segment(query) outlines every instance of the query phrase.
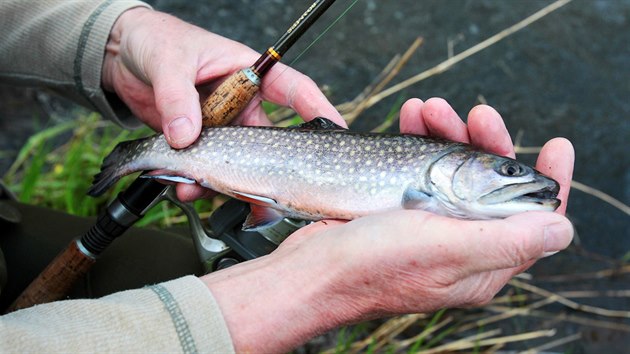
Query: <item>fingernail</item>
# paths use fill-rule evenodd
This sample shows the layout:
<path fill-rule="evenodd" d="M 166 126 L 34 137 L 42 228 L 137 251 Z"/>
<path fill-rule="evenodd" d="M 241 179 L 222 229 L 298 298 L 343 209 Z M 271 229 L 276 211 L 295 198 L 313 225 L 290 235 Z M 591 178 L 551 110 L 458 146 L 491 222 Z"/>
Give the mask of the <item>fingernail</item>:
<path fill-rule="evenodd" d="M 552 255 L 556 253 L 561 250 L 565 249 L 570 243 L 572 239 L 573 230 L 571 225 L 566 222 L 560 222 L 545 226 L 544 231 L 544 249 L 545 253 L 542 255 L 545 257 Z"/>
<path fill-rule="evenodd" d="M 189 118 L 188 119 L 186 116 L 177 118 L 170 122 L 168 126 L 168 136 L 171 143 L 175 143 L 177 144 L 188 140 L 192 134 L 193 129 L 193 125 Z"/>
<path fill-rule="evenodd" d="M 558 253 L 560 251 L 557 251 L 553 252 L 544 252 L 542 257 L 540 258 L 544 258 L 549 257 Z"/>

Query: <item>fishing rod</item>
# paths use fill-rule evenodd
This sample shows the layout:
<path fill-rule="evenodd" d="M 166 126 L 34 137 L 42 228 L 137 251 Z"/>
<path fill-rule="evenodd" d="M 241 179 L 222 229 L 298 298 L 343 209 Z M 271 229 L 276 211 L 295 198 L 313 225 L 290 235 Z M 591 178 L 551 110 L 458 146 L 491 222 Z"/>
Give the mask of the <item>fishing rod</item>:
<path fill-rule="evenodd" d="M 268 48 L 252 66 L 241 70 L 227 78 L 202 105 L 202 125 L 221 126 L 229 124 L 242 111 L 258 92 L 260 88 L 261 78 L 279 61 L 286 52 L 327 9 L 333 4 L 335 0 L 318 0 L 313 3 L 289 28 L 274 45 Z"/>
<path fill-rule="evenodd" d="M 118 195 L 98 218 L 96 223 L 80 238 L 72 241 L 29 285 L 7 310 L 9 312 L 60 299 L 70 291 L 75 282 L 81 278 L 88 272 L 102 252 L 118 237 L 144 216 L 149 209 L 162 200 L 169 187 L 154 180 L 139 177 L 125 190 Z M 254 64 L 231 75 L 206 99 L 202 106 L 202 126 L 218 126 L 227 125 L 244 110 L 260 89 L 261 80 L 286 52 L 329 7 L 333 4 L 336 0 L 316 0 L 306 10 L 289 28 L 274 45 L 268 48 Z M 214 245 L 220 252 L 222 245 Z"/>

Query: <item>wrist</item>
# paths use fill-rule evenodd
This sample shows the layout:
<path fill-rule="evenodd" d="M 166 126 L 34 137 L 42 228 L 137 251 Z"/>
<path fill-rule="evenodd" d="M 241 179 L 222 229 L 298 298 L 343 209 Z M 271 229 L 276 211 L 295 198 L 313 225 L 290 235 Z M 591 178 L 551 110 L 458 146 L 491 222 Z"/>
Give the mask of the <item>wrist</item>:
<path fill-rule="evenodd" d="M 121 44 L 123 40 L 123 36 L 129 31 L 129 28 L 133 28 L 138 22 L 139 17 L 154 11 L 144 7 L 136 7 L 127 10 L 120 15 L 112 27 L 106 44 L 101 76 L 101 82 L 102 86 L 105 91 L 114 92 L 114 85 L 117 65 L 122 64 L 121 51 Z"/>
<path fill-rule="evenodd" d="M 325 266 L 331 264 L 315 256 L 306 260 L 302 251 L 296 258 L 296 252 L 276 252 L 271 255 L 254 260 L 205 276 L 201 278 L 214 295 L 222 311 L 237 352 L 287 352 L 311 338 L 348 322 L 352 317 L 340 306 L 335 306 L 339 301 L 334 298 L 333 272 Z"/>

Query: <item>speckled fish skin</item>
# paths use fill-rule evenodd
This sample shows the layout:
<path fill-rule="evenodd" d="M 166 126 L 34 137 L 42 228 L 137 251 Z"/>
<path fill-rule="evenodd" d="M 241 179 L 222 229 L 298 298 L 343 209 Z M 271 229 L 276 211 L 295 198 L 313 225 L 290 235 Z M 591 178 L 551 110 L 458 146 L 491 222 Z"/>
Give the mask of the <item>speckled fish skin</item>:
<path fill-rule="evenodd" d="M 468 145 L 430 137 L 395 134 L 366 134 L 337 129 L 295 129 L 264 127 L 221 127 L 204 129 L 198 140 L 188 148 L 179 150 L 172 149 L 161 135 L 122 143 L 105 159 L 101 173 L 96 178 L 88 194 L 99 195 L 124 175 L 143 170 L 159 170 L 192 179 L 203 186 L 239 199 L 251 195 L 273 200 L 272 207 L 280 211 L 283 216 L 312 220 L 331 218 L 348 220 L 369 214 L 398 209 L 424 209 L 444 215 L 473 219 L 504 217 L 524 210 L 553 210 L 558 206 L 556 182 L 513 160 L 481 152 Z M 495 210 L 506 202 L 496 198 L 502 188 L 520 183 L 527 187 L 520 195 L 509 199 L 507 204 L 516 202 L 520 207 Z M 511 164 L 519 170 L 521 180 L 491 181 L 496 173 L 505 179 L 501 171 Z M 490 211 L 475 209 L 473 204 L 484 198 L 492 198 Z M 477 185 L 466 179 L 482 178 Z"/>

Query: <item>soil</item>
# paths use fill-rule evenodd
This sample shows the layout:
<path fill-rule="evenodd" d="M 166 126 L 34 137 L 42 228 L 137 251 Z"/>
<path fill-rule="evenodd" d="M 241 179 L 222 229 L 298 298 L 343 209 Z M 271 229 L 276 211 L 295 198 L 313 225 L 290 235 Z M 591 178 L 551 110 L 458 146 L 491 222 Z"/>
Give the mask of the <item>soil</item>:
<path fill-rule="evenodd" d="M 436 96 L 446 98 L 463 118 L 476 103 L 484 101 L 493 106 L 502 114 L 514 139 L 518 131 L 523 131 L 522 146 L 539 146 L 551 138 L 562 135 L 572 141 L 576 149 L 575 180 L 600 190 L 626 203 L 630 204 L 630 117 L 630 0 L 574 0 L 567 5 L 491 47 L 476 54 L 443 73 L 421 82 L 382 102 L 365 112 L 352 128 L 365 131 L 377 125 L 399 100 L 414 97 L 425 99 Z M 491 0 L 408 0 L 388 1 L 362 0 L 298 61 L 293 66 L 329 88 L 331 101 L 340 103 L 353 98 L 373 80 L 394 55 L 404 52 L 417 36 L 422 36 L 425 42 L 395 80 L 403 80 L 447 59 L 449 42 L 456 54 L 532 14 L 552 2 L 548 0 L 513 1 Z M 245 43 L 260 51 L 272 44 L 309 4 L 310 0 L 291 1 L 219 0 L 203 3 L 184 0 L 155 0 L 150 2 L 156 9 L 165 11 L 212 31 Z M 592 196 L 573 189 L 568 211 L 577 231 L 576 245 L 570 250 L 539 262 L 529 271 L 536 278 L 551 274 L 586 272 L 610 267 L 612 263 L 583 256 L 585 251 L 601 254 L 608 260 L 617 260 L 630 254 L 630 218 L 619 210 Z M 0 86 L 2 172 L 30 133 L 73 107 L 39 90 Z M 564 324 L 549 321 L 548 327 L 558 328 L 558 338 L 582 331 L 583 339 L 553 349 L 574 352 L 620 352 L 630 345 L 628 334 L 586 325 Z M 289 53 L 284 61 L 288 63 L 349 5 L 349 1 L 338 1 Z M 600 281 L 550 285 L 555 290 L 584 288 L 627 289 L 628 275 Z M 630 299 L 594 300 L 588 304 L 617 309 L 630 309 Z M 533 163 L 534 155 L 523 155 L 518 158 Z M 612 320 L 627 325 L 630 321 Z"/>

